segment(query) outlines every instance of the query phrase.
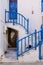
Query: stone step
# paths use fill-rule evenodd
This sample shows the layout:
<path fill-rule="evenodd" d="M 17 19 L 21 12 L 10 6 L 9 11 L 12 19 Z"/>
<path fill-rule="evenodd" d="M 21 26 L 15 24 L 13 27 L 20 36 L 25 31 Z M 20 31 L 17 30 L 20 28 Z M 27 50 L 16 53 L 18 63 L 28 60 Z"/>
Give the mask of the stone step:
<path fill-rule="evenodd" d="M 31 50 L 31 51 L 26 53 L 22 56 L 19 57 L 19 62 L 27 62 L 32 63 L 38 61 L 39 61 L 38 54 L 38 49 L 36 50 Z"/>

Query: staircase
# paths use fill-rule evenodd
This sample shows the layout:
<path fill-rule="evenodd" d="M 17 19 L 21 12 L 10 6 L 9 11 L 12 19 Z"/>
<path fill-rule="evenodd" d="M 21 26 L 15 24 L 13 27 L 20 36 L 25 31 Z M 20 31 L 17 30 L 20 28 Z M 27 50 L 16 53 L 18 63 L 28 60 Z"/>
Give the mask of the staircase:
<path fill-rule="evenodd" d="M 41 28 L 41 30 L 40 31 L 35 30 L 35 32 L 32 33 L 32 34 L 29 34 L 26 36 L 20 39 L 18 39 L 16 40 L 16 52 L 17 52 L 17 59 L 18 59 L 18 61 L 20 61 L 20 62 L 22 61 L 25 62 L 25 61 L 29 61 L 29 62 L 34 60 L 34 61 L 39 61 L 39 59 L 38 59 L 38 49 L 40 45 L 39 45 L 39 41 L 43 39 L 43 29 Z M 15 26 L 15 24 L 17 24 L 21 26 L 27 31 L 27 33 L 29 33 L 29 20 L 24 17 L 24 16 L 21 14 L 20 13 L 17 13 L 17 20 L 15 19 L 15 20 L 13 19 L 13 20 L 11 20 L 9 19 L 9 14 L 10 12 L 9 11 L 5 11 L 5 23 L 13 23 L 13 26 Z M 28 60 L 27 58 L 29 58 Z M 39 51 L 39 52 L 41 52 Z M 40 54 L 39 55 L 40 56 Z M 38 48 L 37 47 L 38 47 Z M 35 60 L 34 59 L 35 59 Z"/>
<path fill-rule="evenodd" d="M 14 27 L 15 24 L 17 24 L 21 26 L 25 29 L 28 34 L 29 32 L 29 19 L 25 19 L 27 18 L 25 17 L 21 14 L 20 13 L 16 13 L 17 15 L 17 19 L 11 19 L 9 18 L 10 12 L 10 11 L 5 10 L 5 23 L 12 23 Z M 14 13 L 15 13 L 15 12 L 14 11 Z"/>
<path fill-rule="evenodd" d="M 38 47 L 37 50 L 35 50 L 33 49 L 27 52 L 22 56 L 21 55 L 18 59 L 19 62 L 27 62 L 32 63 L 40 61 L 39 60 L 38 55 L 39 51 L 38 53 Z"/>
<path fill-rule="evenodd" d="M 25 54 L 27 55 L 26 53 L 28 53 L 29 55 L 27 57 L 30 56 L 31 59 L 31 56 L 32 56 L 32 59 L 33 57 L 36 58 L 36 57 L 34 57 L 35 53 L 37 53 L 36 55 L 38 54 L 38 52 L 37 52 L 37 47 L 40 47 L 40 45 L 41 43 L 39 44 L 39 41 L 41 41 L 43 39 L 42 36 L 43 34 L 42 33 L 43 31 L 42 27 L 40 31 L 35 30 L 35 32 L 21 39 L 18 39 L 16 40 L 16 44 L 17 44 L 17 59 L 19 59 L 19 57 L 21 57 L 21 56 L 26 57 Z M 41 51 L 40 50 L 38 50 L 39 51 L 39 55 L 38 56 L 40 56 Z M 30 51 L 33 51 L 33 53 L 31 52 L 31 54 L 29 54 L 30 53 Z M 31 45 L 31 47 L 29 47 Z M 38 48 L 41 49 L 41 48 Z M 33 49 L 34 49 L 34 50 Z M 36 52 L 35 51 L 36 51 Z M 28 53 L 29 52 L 29 53 Z M 32 54 L 32 55 L 31 55 Z"/>

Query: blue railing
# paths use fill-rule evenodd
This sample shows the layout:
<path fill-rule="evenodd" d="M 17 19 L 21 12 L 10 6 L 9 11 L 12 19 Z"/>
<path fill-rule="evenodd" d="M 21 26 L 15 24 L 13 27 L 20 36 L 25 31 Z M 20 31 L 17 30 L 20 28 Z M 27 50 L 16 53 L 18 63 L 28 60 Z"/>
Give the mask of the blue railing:
<path fill-rule="evenodd" d="M 41 30 L 39 31 L 35 30 L 35 32 L 23 38 L 18 40 L 19 39 L 16 40 L 17 50 L 17 60 L 19 56 L 24 54 L 26 52 L 34 48 L 36 50 L 39 45 L 39 41 L 43 40 L 43 26 L 41 26 Z M 41 51 L 39 50 L 40 53 L 38 54 L 41 54 Z M 28 47 L 31 45 L 31 48 Z M 39 55 L 40 57 L 42 56 L 40 55 Z M 39 47 L 39 49 L 40 49 L 40 48 Z"/>
<path fill-rule="evenodd" d="M 29 32 L 29 19 L 26 19 L 22 14 L 18 13 L 17 14 L 17 20 L 15 19 L 10 19 L 9 12 L 10 14 L 10 11 L 6 11 L 5 9 L 5 23 L 13 23 L 13 25 L 16 24 L 18 24 L 22 26 L 27 32 L 28 34 Z"/>
<path fill-rule="evenodd" d="M 42 53 L 43 51 L 42 51 L 43 39 L 43 24 L 41 27 L 41 40 L 39 40 L 39 58 L 41 61 L 42 57 Z"/>
<path fill-rule="evenodd" d="M 43 41 L 41 41 L 43 40 L 39 41 L 39 58 L 41 61 L 42 57 L 42 51 L 43 53 L 42 48 Z"/>
<path fill-rule="evenodd" d="M 35 29 L 35 32 L 19 40 L 18 39 L 16 40 L 17 48 L 17 58 L 21 55 L 22 55 L 26 52 L 34 48 L 36 51 L 36 49 L 38 45 L 40 39 L 41 41 L 41 30 L 37 32 Z M 31 45 L 31 48 L 28 47 Z"/>

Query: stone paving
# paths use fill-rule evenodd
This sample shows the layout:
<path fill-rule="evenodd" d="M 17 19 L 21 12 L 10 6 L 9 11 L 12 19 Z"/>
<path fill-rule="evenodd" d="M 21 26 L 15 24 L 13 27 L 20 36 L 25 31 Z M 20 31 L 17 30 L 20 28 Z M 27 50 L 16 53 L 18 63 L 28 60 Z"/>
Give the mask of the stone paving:
<path fill-rule="evenodd" d="M 6 63 L 8 62 L 6 62 L 0 63 L 0 65 L 43 65 L 43 62 L 41 60 L 40 62 L 30 63 L 21 63 L 17 62 L 19 63 L 11 62 Z"/>
<path fill-rule="evenodd" d="M 39 60 L 39 48 L 36 49 L 38 50 L 34 50 L 34 49 L 27 52 L 22 56 L 19 57 L 17 61 L 16 54 L 16 52 L 12 52 L 14 51 L 10 52 L 12 54 L 9 55 L 8 53 L 5 58 L 4 56 L 2 60 L 0 60 L 1 64 L 3 62 L 10 63 L 8 62 L 13 63 L 31 63 L 31 64 L 35 63 L 36 64 L 42 62 L 43 64 L 43 59 L 41 60 Z M 42 53 L 42 57 L 43 55 L 43 44 L 42 47 L 42 51 L 41 49 Z"/>

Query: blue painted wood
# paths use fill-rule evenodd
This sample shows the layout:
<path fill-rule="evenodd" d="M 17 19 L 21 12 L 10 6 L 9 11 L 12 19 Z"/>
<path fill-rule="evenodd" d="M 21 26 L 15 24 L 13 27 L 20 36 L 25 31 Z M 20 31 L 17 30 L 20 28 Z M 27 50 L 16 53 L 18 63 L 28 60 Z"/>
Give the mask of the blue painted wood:
<path fill-rule="evenodd" d="M 33 35 L 31 35 L 31 40 L 32 46 L 33 48 Z"/>
<path fill-rule="evenodd" d="M 5 11 L 5 24 L 6 22 L 6 9 Z"/>
<path fill-rule="evenodd" d="M 18 52 L 19 54 L 18 50 L 19 46 L 18 48 L 18 39 L 16 39 L 16 50 L 17 54 L 16 52 L 17 58 L 18 61 Z"/>
<path fill-rule="evenodd" d="M 13 20 L 13 26 L 14 24 L 14 18 Z"/>
<path fill-rule="evenodd" d="M 9 19 L 17 19 L 17 1 L 15 0 L 14 2 L 13 0 L 11 1 L 9 0 L 9 11 L 10 11 L 9 15 Z"/>
<path fill-rule="evenodd" d="M 21 42 L 21 56 L 23 52 L 22 51 L 22 39 Z"/>
<path fill-rule="evenodd" d="M 41 51 L 42 41 L 39 41 L 39 60 L 43 59 L 42 58 L 42 57 L 41 54 L 42 56 Z"/>
<path fill-rule="evenodd" d="M 35 30 L 35 49 L 36 51 L 37 39 L 37 30 Z"/>
<path fill-rule="evenodd" d="M 28 37 L 28 50 L 29 48 L 29 35 Z"/>
<path fill-rule="evenodd" d="M 41 12 L 43 12 L 43 1 L 41 1 Z"/>
<path fill-rule="evenodd" d="M 29 19 L 27 19 L 27 33 L 29 33 Z"/>
<path fill-rule="evenodd" d="M 41 40 L 43 40 L 43 25 L 41 25 Z"/>

